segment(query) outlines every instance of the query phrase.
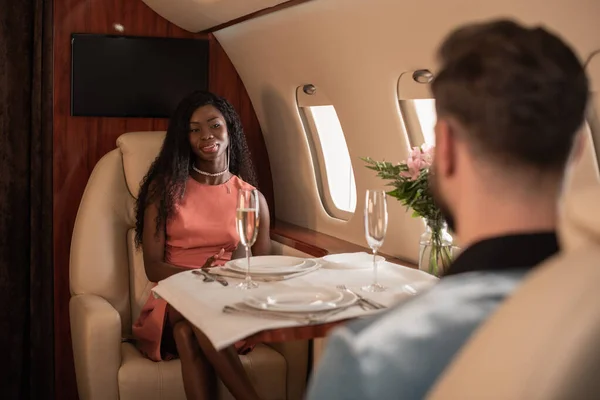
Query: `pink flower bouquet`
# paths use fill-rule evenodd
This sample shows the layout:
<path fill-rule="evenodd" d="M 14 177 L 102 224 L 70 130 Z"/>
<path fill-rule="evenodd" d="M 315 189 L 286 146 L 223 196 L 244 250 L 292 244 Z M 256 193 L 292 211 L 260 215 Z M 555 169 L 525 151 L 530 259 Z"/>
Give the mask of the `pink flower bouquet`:
<path fill-rule="evenodd" d="M 408 209 L 412 209 L 412 216 L 425 219 L 428 228 L 421 238 L 421 247 L 419 255 L 419 268 L 439 277 L 450 266 L 452 251 L 452 238 L 447 231 L 447 227 L 441 212 L 435 203 L 429 187 L 428 175 L 433 161 L 433 147 L 428 145 L 412 148 L 407 160 L 397 164 L 375 161 L 368 157 L 361 159 L 368 164 L 367 168 L 377 171 L 377 176 L 385 180 L 392 181 L 387 185 L 394 187 L 387 194 L 397 199 Z"/>
<path fill-rule="evenodd" d="M 428 174 L 433 161 L 433 156 L 434 146 L 424 145 L 412 149 L 407 160 L 395 165 L 389 162 L 381 162 L 372 160 L 369 156 L 361 159 L 368 164 L 367 168 L 377 171 L 377 176 L 385 180 L 392 181 L 387 185 L 395 188 L 387 193 L 387 194 L 397 199 L 408 208 L 413 210 L 413 217 L 419 217 L 424 218 L 430 223 L 437 225 L 436 222 L 441 226 L 443 219 L 440 211 L 434 201 L 429 189 Z"/>

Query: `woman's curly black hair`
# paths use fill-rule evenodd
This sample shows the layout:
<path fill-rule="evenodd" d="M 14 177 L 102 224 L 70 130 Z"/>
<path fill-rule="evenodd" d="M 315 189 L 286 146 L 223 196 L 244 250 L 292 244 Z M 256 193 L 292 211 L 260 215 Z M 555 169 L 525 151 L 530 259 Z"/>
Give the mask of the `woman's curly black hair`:
<path fill-rule="evenodd" d="M 230 152 L 229 171 L 252 185 L 257 186 L 256 176 L 239 116 L 231 104 L 226 100 L 212 93 L 204 91 L 196 91 L 184 98 L 179 104 L 171 117 L 166 135 L 160 152 L 142 182 L 136 205 L 136 246 L 141 247 L 144 225 L 144 215 L 146 208 L 149 204 L 158 203 L 158 214 L 156 220 L 156 234 L 172 215 L 175 206 L 182 198 L 185 192 L 185 187 L 194 159 L 189 137 L 190 133 L 190 122 L 192 115 L 199 107 L 211 105 L 220 111 L 225 120 L 229 138 Z"/>

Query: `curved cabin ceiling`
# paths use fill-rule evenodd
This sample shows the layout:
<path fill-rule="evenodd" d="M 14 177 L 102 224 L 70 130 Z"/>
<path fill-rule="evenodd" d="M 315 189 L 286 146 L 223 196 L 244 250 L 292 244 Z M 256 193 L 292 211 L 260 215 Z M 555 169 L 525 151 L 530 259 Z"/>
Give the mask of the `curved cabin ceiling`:
<path fill-rule="evenodd" d="M 228 22 L 255 12 L 275 6 L 288 1 L 286 0 L 143 0 L 146 4 L 165 19 L 182 28 L 191 32 L 200 32 Z"/>
<path fill-rule="evenodd" d="M 403 120 L 398 100 L 428 97 L 424 90 L 399 77 L 418 69 L 436 70 L 436 49 L 450 30 L 462 24 L 491 18 L 506 17 L 528 24 L 543 24 L 566 39 L 584 60 L 594 51 L 600 49 L 600 0 L 511 0 L 486 2 L 474 0 L 430 0 L 425 6 L 397 0 L 263 0 L 143 0 L 165 18 L 189 31 L 212 30 L 234 65 L 249 94 L 263 133 L 272 171 L 277 219 L 365 246 L 363 213 L 365 189 L 384 188 L 386 183 L 365 167 L 359 157 L 368 156 L 397 163 L 407 157 L 410 146 L 420 144 L 409 131 L 410 123 Z M 304 115 L 296 93 L 305 84 L 316 85 L 318 93 L 326 95 L 339 121 L 351 161 L 356 188 L 356 209 L 353 216 L 346 220 L 331 215 L 323 205 L 318 178 L 323 169 L 313 158 L 310 141 L 314 133 L 303 122 Z M 422 221 L 412 217 L 399 202 L 390 199 L 388 209 L 390 222 L 382 252 L 413 261 L 418 260 L 419 238 L 425 226 Z M 587 129 L 587 146 L 583 163 L 575 170 L 577 185 L 597 180 L 597 166 Z M 286 3 L 295 6 L 225 27 L 223 24 L 255 12 Z M 590 64 L 590 73 L 595 76 L 596 64 Z"/>
<path fill-rule="evenodd" d="M 568 40 L 583 60 L 600 47 L 600 0 L 516 0 L 494 1 L 459 0 L 431 0 L 421 7 L 407 1 L 389 0 L 320 0 L 311 1 L 215 31 L 215 35 L 235 66 L 248 92 L 261 125 L 270 160 L 278 219 L 365 246 L 363 214 L 365 189 L 385 189 L 385 182 L 368 169 L 359 157 L 369 156 L 375 159 L 397 162 L 406 158 L 410 146 L 421 142 L 408 142 L 409 135 L 399 109 L 398 80 L 404 72 L 425 68 L 436 71 L 435 53 L 442 39 L 455 27 L 465 23 L 507 16 L 529 25 L 542 23 Z M 315 176 L 319 166 L 312 161 L 308 133 L 304 127 L 296 96 L 297 88 L 308 83 L 315 85 L 320 93 L 326 93 L 340 121 L 350 156 L 356 184 L 356 211 L 351 219 L 345 221 L 331 217 L 322 206 Z M 381 251 L 400 258 L 414 260 L 418 258 L 419 238 L 424 228 L 422 221 L 412 217 L 398 201 L 391 198 L 388 202 L 389 222 L 387 235 Z M 585 182 L 592 179 L 593 167 L 586 167 Z M 412 90 L 405 95 L 418 97 Z M 406 87 L 400 84 L 404 96 Z"/>

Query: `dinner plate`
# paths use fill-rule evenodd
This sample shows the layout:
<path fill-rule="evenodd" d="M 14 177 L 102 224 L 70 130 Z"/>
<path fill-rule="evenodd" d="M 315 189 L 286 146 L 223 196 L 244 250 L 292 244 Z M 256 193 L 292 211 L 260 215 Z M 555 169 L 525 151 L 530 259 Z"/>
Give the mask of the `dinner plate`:
<path fill-rule="evenodd" d="M 248 296 L 244 299 L 244 303 L 251 307 L 263 310 L 293 312 L 311 312 L 334 309 L 351 305 L 355 302 L 357 298 L 354 294 L 344 291 L 339 291 L 334 289 L 321 287 L 307 287 L 303 288 L 287 288 L 284 290 L 270 290 Z"/>
<path fill-rule="evenodd" d="M 373 268 L 373 255 L 365 252 L 359 252 L 355 253 L 349 253 L 333 254 L 325 256 L 322 259 L 326 262 L 323 267 L 334 269 L 362 269 Z M 379 263 L 386 260 L 381 256 L 376 256 L 376 262 Z"/>
<path fill-rule="evenodd" d="M 284 274 L 304 271 L 317 265 L 316 261 L 309 259 L 285 256 L 258 256 L 250 258 L 250 274 Z M 245 259 L 236 259 L 225 263 L 224 267 L 235 272 L 246 272 L 247 264 L 247 260 Z"/>

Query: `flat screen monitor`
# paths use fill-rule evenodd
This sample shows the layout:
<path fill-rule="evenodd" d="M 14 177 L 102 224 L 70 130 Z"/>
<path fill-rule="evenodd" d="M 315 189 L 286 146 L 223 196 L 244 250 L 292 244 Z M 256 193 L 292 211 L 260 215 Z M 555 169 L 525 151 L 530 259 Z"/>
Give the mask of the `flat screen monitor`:
<path fill-rule="evenodd" d="M 119 36 L 90 34 L 72 34 L 71 99 L 71 116 L 132 117 L 168 118 L 183 97 L 195 90 L 206 90 L 208 86 L 208 69 L 209 49 L 208 40 Z"/>

